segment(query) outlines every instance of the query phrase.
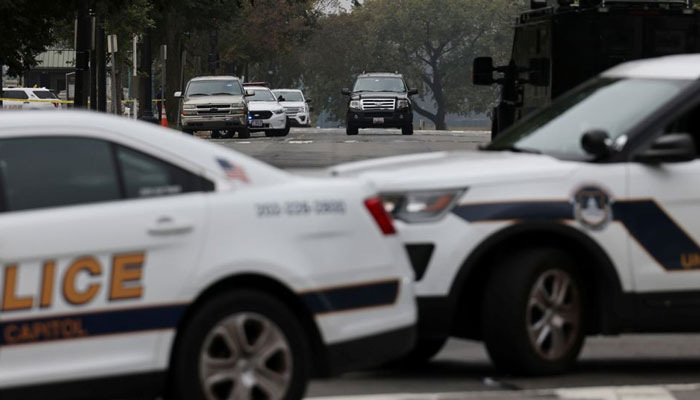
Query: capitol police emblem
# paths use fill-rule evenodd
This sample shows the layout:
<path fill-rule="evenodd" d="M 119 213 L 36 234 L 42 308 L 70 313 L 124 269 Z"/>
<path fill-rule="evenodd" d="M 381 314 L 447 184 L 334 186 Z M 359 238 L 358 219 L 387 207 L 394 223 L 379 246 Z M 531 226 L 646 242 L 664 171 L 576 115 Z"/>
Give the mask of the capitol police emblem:
<path fill-rule="evenodd" d="M 597 187 L 583 187 L 576 192 L 573 199 L 574 207 L 574 218 L 582 225 L 587 228 L 594 230 L 603 230 L 612 219 L 612 209 L 611 205 L 612 201 L 609 195 L 603 190 Z"/>

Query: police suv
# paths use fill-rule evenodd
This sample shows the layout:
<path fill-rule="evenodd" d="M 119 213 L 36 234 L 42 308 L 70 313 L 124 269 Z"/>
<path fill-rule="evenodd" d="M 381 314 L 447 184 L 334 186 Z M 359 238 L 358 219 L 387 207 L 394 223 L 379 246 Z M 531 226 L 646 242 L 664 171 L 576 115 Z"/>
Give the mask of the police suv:
<path fill-rule="evenodd" d="M 435 354 L 450 335 L 484 341 L 494 363 L 503 370 L 526 374 L 562 373 L 574 363 L 586 335 L 632 332 L 700 332 L 700 159 L 700 55 L 661 58 L 622 64 L 587 82 L 510 128 L 480 152 L 431 153 L 365 161 L 333 168 L 335 175 L 360 175 L 374 183 L 382 191 L 386 209 L 392 213 L 410 255 L 415 272 L 419 311 L 419 344 L 411 357 L 424 360 Z"/>
<path fill-rule="evenodd" d="M 42 113 L 6 112 L 0 118 L 0 399 L 122 398 L 136 392 L 142 399 L 160 393 L 174 399 L 300 399 L 310 375 L 326 375 L 389 360 L 410 350 L 414 340 L 415 311 L 410 264 L 381 201 L 369 187 L 354 181 L 313 180 L 295 177 L 233 151 L 153 125 L 89 113 Z"/>

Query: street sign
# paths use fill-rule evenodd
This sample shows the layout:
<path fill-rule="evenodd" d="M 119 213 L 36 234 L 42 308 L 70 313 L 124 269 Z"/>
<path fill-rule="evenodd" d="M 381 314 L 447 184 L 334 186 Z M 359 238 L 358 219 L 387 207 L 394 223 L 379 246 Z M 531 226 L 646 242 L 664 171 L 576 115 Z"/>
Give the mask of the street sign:
<path fill-rule="evenodd" d="M 118 52 L 118 48 L 117 35 L 113 34 L 109 35 L 108 34 L 107 44 L 109 53 L 114 53 Z"/>

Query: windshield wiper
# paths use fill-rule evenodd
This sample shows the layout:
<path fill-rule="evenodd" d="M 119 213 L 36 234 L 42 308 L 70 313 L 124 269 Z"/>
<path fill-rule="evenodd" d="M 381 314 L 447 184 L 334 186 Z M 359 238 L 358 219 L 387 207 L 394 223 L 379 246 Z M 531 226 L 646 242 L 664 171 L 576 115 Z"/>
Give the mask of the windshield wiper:
<path fill-rule="evenodd" d="M 214 93 L 210 94 L 213 96 L 220 95 L 232 95 L 230 96 L 236 95 L 236 94 L 228 92 L 216 92 L 218 93 Z"/>
<path fill-rule="evenodd" d="M 188 94 L 188 97 L 199 96 L 209 96 L 209 94 L 203 93 L 195 93 L 193 94 Z"/>
<path fill-rule="evenodd" d="M 516 153 L 540 154 L 543 154 L 540 150 L 529 148 L 518 147 L 514 145 L 502 147 L 485 147 L 481 150 L 492 151 L 508 151 Z"/>

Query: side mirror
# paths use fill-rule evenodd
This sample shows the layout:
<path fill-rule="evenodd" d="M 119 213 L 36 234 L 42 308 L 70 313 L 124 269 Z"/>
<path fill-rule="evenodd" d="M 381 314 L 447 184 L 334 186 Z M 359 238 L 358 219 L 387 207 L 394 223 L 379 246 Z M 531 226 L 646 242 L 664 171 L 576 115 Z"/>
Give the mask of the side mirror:
<path fill-rule="evenodd" d="M 177 91 L 175 92 L 174 93 L 174 97 L 177 98 L 182 98 L 183 96 L 182 97 L 182 93 L 181 91 Z"/>
<path fill-rule="evenodd" d="M 244 97 L 251 97 L 255 95 L 255 92 L 251 90 L 246 89 L 245 92 Z"/>
<path fill-rule="evenodd" d="M 593 155 L 596 159 L 609 155 L 612 144 L 613 144 L 607 132 L 603 130 L 592 130 L 587 132 L 582 136 L 581 141 L 582 148 L 589 154 Z"/>
<path fill-rule="evenodd" d="M 533 59 L 530 59 L 529 78 L 527 82 L 535 86 L 541 87 L 545 87 L 550 85 L 550 59 L 546 58 L 537 58 Z"/>
<path fill-rule="evenodd" d="M 313 112 L 314 111 L 314 107 L 313 106 L 309 106 L 309 108 L 308 108 L 310 112 Z"/>
<path fill-rule="evenodd" d="M 651 164 L 655 164 L 673 162 L 684 162 L 694 160 L 697 156 L 697 150 L 695 141 L 691 135 L 686 133 L 674 133 L 664 135 L 656 139 L 649 148 L 634 156 L 634 160 L 644 163 Z"/>
<path fill-rule="evenodd" d="M 418 95 L 419 92 L 418 89 L 414 88 L 412 88 L 408 90 L 408 94 L 409 96 Z"/>
<path fill-rule="evenodd" d="M 308 98 L 305 99 L 306 103 L 312 103 L 312 99 Z"/>
<path fill-rule="evenodd" d="M 351 95 L 351 92 L 349 88 L 343 88 L 342 90 L 341 88 L 341 93 L 344 95 Z"/>
<path fill-rule="evenodd" d="M 496 82 L 493 78 L 494 67 L 493 66 L 493 59 L 490 57 L 478 57 L 473 60 L 472 80 L 474 85 L 482 85 L 486 86 L 491 85 Z"/>

